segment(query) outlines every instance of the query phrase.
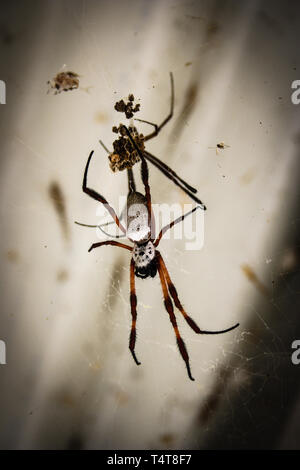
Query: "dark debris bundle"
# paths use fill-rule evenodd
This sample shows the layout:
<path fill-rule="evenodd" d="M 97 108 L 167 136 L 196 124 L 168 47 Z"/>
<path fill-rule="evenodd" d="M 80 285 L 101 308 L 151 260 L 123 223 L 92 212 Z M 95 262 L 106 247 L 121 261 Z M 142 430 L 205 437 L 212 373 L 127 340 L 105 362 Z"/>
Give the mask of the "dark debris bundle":
<path fill-rule="evenodd" d="M 76 73 L 69 71 L 66 72 L 61 72 L 56 75 L 53 79 L 48 81 L 47 84 L 49 85 L 49 89 L 48 91 L 53 88 L 55 94 L 61 93 L 63 91 L 68 91 L 79 88 L 79 75 Z"/>
<path fill-rule="evenodd" d="M 114 126 L 112 130 L 120 136 L 113 143 L 113 152 L 109 156 L 110 167 L 113 172 L 120 171 L 127 169 L 132 168 L 136 162 L 141 161 L 138 153 L 128 137 L 124 128 L 123 124 L 120 124 L 119 127 Z M 137 130 L 134 126 L 129 126 L 129 131 L 138 148 L 142 151 L 144 150 L 144 138 L 143 134 L 139 134 Z"/>
<path fill-rule="evenodd" d="M 140 104 L 138 104 L 134 105 L 134 96 L 133 94 L 129 94 L 127 104 L 123 99 L 115 103 L 114 109 L 119 112 L 124 113 L 127 119 L 131 119 L 134 115 L 134 114 L 140 110 Z"/>

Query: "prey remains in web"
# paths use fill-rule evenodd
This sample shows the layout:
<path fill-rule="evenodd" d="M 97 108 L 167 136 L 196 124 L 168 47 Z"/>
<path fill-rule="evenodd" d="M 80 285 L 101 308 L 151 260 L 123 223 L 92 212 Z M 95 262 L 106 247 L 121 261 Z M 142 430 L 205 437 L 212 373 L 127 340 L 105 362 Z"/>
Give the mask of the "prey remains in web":
<path fill-rule="evenodd" d="M 127 124 L 131 137 L 131 141 L 126 134 L 122 123 L 118 126 L 113 126 L 112 131 L 118 135 L 118 138 L 113 141 L 113 151 L 109 150 L 100 139 L 100 143 L 108 154 L 110 167 L 113 172 L 121 171 L 125 170 L 130 171 L 140 159 L 137 149 L 142 153 L 144 158 L 153 165 L 170 180 L 183 191 L 205 211 L 206 207 L 200 199 L 196 196 L 197 190 L 185 181 L 173 170 L 161 160 L 149 152 L 145 146 L 146 142 L 158 136 L 166 124 L 172 119 L 174 112 L 174 103 L 175 95 L 173 74 L 170 72 L 170 86 L 171 90 L 170 101 L 170 108 L 169 112 L 165 118 L 159 125 L 144 119 L 134 118 L 135 114 L 140 111 L 140 103 L 135 104 L 135 99 L 133 94 L 129 94 L 127 101 L 121 100 L 115 104 L 115 110 L 124 114 L 126 119 L 129 119 L 147 124 L 153 128 L 153 131 L 146 135 L 139 132 L 136 126 L 131 123 Z"/>
<path fill-rule="evenodd" d="M 55 77 L 54 77 L 50 80 L 47 81 L 48 89 L 47 94 L 51 91 L 56 95 L 62 92 L 72 91 L 70 90 L 78 89 L 79 85 L 79 76 L 77 73 L 70 71 L 64 71 L 66 72 L 61 72 L 57 73 Z"/>

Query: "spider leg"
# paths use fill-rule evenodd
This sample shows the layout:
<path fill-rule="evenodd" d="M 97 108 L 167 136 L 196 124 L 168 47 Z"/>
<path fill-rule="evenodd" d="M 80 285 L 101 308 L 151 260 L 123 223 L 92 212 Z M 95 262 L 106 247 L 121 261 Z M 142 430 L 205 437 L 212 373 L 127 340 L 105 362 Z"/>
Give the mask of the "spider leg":
<path fill-rule="evenodd" d="M 107 233 L 102 227 L 110 225 L 115 223 L 115 221 L 111 221 L 103 224 L 98 225 L 92 224 L 87 224 L 76 221 L 74 221 L 74 223 L 80 226 L 91 228 L 99 228 L 101 232 L 108 236 L 115 238 L 125 238 L 126 236 L 126 234 L 119 235 L 115 235 Z M 121 216 L 120 219 L 121 221 Z"/>
<path fill-rule="evenodd" d="M 198 204 L 200 205 L 203 210 L 207 209 L 200 199 L 190 192 L 181 184 L 179 180 L 175 179 L 165 168 L 161 167 L 153 160 L 148 156 L 152 155 L 148 153 L 150 152 L 144 152 L 145 154 L 145 158 L 146 158 L 155 166 L 166 176 L 173 181 L 175 185 L 177 185 L 181 189 L 193 200 Z"/>
<path fill-rule="evenodd" d="M 74 221 L 75 224 L 86 227 L 95 228 L 99 228 L 102 232 L 106 234 L 106 232 L 100 228 L 105 227 L 113 224 L 116 222 L 113 220 L 102 224 L 87 224 L 76 221 Z M 124 218 L 125 206 L 122 211 L 119 218 L 120 221 Z M 121 235 L 117 237 L 121 237 L 125 235 Z"/>
<path fill-rule="evenodd" d="M 157 125 L 152 123 L 148 121 L 143 121 L 139 119 L 138 120 L 149 124 L 153 126 L 155 129 L 153 132 L 144 137 L 144 141 L 150 140 L 152 138 L 158 135 L 161 130 L 173 116 L 174 104 L 174 80 L 172 72 L 170 72 L 171 93 L 170 112 L 160 125 Z"/>
<path fill-rule="evenodd" d="M 111 153 L 108 148 L 107 148 L 103 142 L 104 141 L 99 140 L 99 142 L 106 152 L 106 153 L 111 154 Z"/>
<path fill-rule="evenodd" d="M 74 221 L 74 223 L 80 226 L 92 228 L 96 228 L 100 226 L 92 224 L 87 224 L 76 221 Z M 114 223 L 113 221 L 112 223 Z"/>
<path fill-rule="evenodd" d="M 188 375 L 191 380 L 194 381 L 194 379 L 191 374 L 191 371 L 189 361 L 189 356 L 184 342 L 182 338 L 178 329 L 176 318 L 174 312 L 173 306 L 168 290 L 167 285 L 161 263 L 160 264 L 161 254 L 157 251 L 158 260 L 159 260 L 158 266 L 158 270 L 164 298 L 164 304 L 167 311 L 175 333 L 178 347 L 181 355 L 186 365 Z"/>
<path fill-rule="evenodd" d="M 115 239 L 126 238 L 126 234 L 114 235 L 107 232 L 101 227 L 103 226 L 98 226 L 99 229 L 104 235 L 115 238 Z"/>
<path fill-rule="evenodd" d="M 129 348 L 134 360 L 137 365 L 141 364 L 137 359 L 135 352 L 136 335 L 136 331 L 137 309 L 136 311 L 137 304 L 137 300 L 135 288 L 135 265 L 133 260 L 132 258 L 130 265 L 130 301 L 131 307 L 132 323 L 129 344 Z"/>
<path fill-rule="evenodd" d="M 134 177 L 133 172 L 131 168 L 129 168 L 128 170 L 127 168 L 128 184 L 128 192 L 129 194 L 136 191 L 136 189 Z M 103 233 L 107 236 L 115 238 L 122 238 L 126 237 L 126 234 L 116 235 L 111 234 L 106 232 L 102 227 L 110 225 L 115 222 L 113 221 L 96 226 L 100 229 L 100 231 Z M 125 203 L 125 205 L 121 212 L 119 219 L 120 221 L 124 219 L 124 215 L 127 209 L 127 205 Z"/>
<path fill-rule="evenodd" d="M 142 151 L 140 149 L 132 137 L 128 129 L 124 124 L 123 127 L 128 135 L 129 139 L 137 152 L 141 160 L 141 167 L 142 179 L 145 189 L 145 191 L 147 202 L 151 209 L 151 198 L 149 182 L 149 173 L 148 166 Z"/>
<path fill-rule="evenodd" d="M 226 329 L 222 330 L 213 331 L 201 330 L 192 318 L 186 313 L 179 300 L 176 288 L 172 282 L 169 274 L 163 259 L 160 253 L 158 256 L 159 260 L 159 264 L 168 285 L 168 289 L 174 301 L 175 305 L 182 314 L 189 325 L 196 333 L 201 334 L 220 334 L 228 332 L 238 327 L 240 323 L 238 323 L 233 326 Z"/>
<path fill-rule="evenodd" d="M 129 246 L 125 244 L 112 240 L 106 240 L 106 241 L 94 243 L 89 249 L 88 252 L 98 247 L 105 245 L 111 245 L 116 246 L 127 249 L 127 250 L 132 251 L 132 247 Z"/>
<path fill-rule="evenodd" d="M 137 118 L 134 118 L 134 121 L 138 121 L 144 123 L 145 123 L 154 127 L 156 132 L 158 128 L 158 125 L 149 121 Z"/>
<path fill-rule="evenodd" d="M 136 187 L 135 183 L 134 176 L 132 168 L 128 168 L 127 170 L 128 182 L 128 189 L 129 193 L 134 192 L 136 192 Z"/>
<path fill-rule="evenodd" d="M 170 175 L 169 178 L 172 179 L 171 176 L 172 176 L 176 179 L 190 191 L 194 193 L 197 193 L 197 189 L 194 188 L 187 183 L 181 178 L 167 165 L 148 151 L 144 151 L 144 155 L 146 159 L 147 159 L 159 169 L 161 170 L 163 168 Z"/>
<path fill-rule="evenodd" d="M 176 224 L 182 221 L 186 217 L 196 211 L 201 206 L 197 206 L 190 211 L 174 220 L 169 224 L 162 228 L 157 238 L 154 243 L 155 248 L 159 244 L 162 237 L 165 232 L 170 229 Z"/>
<path fill-rule="evenodd" d="M 115 235 L 107 233 L 102 227 L 105 227 L 114 223 L 115 223 L 115 220 L 102 224 L 98 225 L 86 224 L 75 221 L 74 223 L 81 226 L 93 228 L 99 228 L 101 232 L 108 236 L 115 238 L 122 238 L 126 236 L 126 234 L 125 233 L 121 235 Z M 128 181 L 128 192 L 135 192 L 136 190 L 135 182 L 133 172 L 131 168 L 127 169 Z M 126 209 L 126 204 L 120 215 L 119 220 L 120 221 L 124 218 L 124 214 Z M 111 153 L 107 148 L 104 143 L 100 140 L 99 141 L 102 146 L 106 151 L 109 155 Z"/>
<path fill-rule="evenodd" d="M 128 184 L 128 193 L 131 193 L 136 191 L 136 189 L 134 177 L 133 172 L 131 168 L 129 168 L 128 170 L 127 168 Z M 115 238 L 122 238 L 126 237 L 126 234 L 118 235 L 114 235 L 106 232 L 102 227 L 110 225 L 115 222 L 113 221 L 109 222 L 105 223 L 107 224 L 102 224 L 97 226 L 100 230 L 103 233 L 107 236 Z M 120 221 L 124 219 L 124 215 L 126 211 L 127 207 L 126 203 L 124 207 L 125 208 L 123 208 L 119 218 Z"/>
<path fill-rule="evenodd" d="M 126 232 L 125 228 L 123 226 L 120 222 L 114 210 L 109 204 L 105 198 L 94 190 L 90 188 L 87 187 L 87 176 L 90 162 L 94 151 L 91 151 L 91 152 L 88 158 L 84 173 L 83 183 L 82 186 L 83 192 L 84 192 L 92 198 L 102 203 L 108 211 L 121 231 Z"/>

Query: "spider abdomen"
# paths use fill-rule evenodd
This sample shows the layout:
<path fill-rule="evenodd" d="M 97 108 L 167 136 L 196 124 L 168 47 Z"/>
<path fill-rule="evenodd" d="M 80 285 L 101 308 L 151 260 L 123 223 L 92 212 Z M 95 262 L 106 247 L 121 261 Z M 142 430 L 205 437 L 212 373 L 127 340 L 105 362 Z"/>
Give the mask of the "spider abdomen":
<path fill-rule="evenodd" d="M 127 238 L 135 243 L 143 243 L 148 240 L 150 235 L 149 218 L 146 199 L 145 196 L 137 192 L 132 192 L 134 193 L 130 193 L 127 199 Z"/>

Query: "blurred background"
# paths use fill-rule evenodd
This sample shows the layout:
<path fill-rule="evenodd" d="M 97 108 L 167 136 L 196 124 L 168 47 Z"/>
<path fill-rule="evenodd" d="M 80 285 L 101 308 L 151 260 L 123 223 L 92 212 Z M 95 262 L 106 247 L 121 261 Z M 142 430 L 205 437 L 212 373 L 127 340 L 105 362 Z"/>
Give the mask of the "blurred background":
<path fill-rule="evenodd" d="M 300 337 L 299 302 L 299 195 L 300 107 L 291 103 L 292 82 L 300 78 L 300 6 L 298 1 L 210 0 L 193 1 L 165 0 L 43 0 L 0 2 L 0 79 L 6 83 L 6 104 L 0 104 L 1 159 L 0 186 L 1 235 L 1 298 L 0 339 L 6 343 L 6 364 L 0 365 L 0 448 L 5 449 L 175 449 L 300 448 L 300 366 L 292 364 L 292 342 Z M 184 240 L 163 240 L 159 246 L 185 309 L 203 329 L 222 329 L 239 322 L 241 327 L 225 335 L 198 337 L 176 311 L 179 327 L 188 349 L 195 382 L 189 381 L 163 301 L 158 278 L 137 281 L 138 313 L 136 353 L 142 364 L 137 368 L 127 348 L 131 322 L 129 299 L 129 252 L 112 247 L 103 247 L 88 254 L 87 250 L 97 239 L 95 230 L 76 226 L 74 220 L 98 224 L 97 203 L 81 192 L 83 172 L 89 151 L 96 150 L 89 172 L 89 185 L 103 194 L 118 211 L 118 197 L 127 193 L 126 172 L 111 173 L 107 155 L 97 140 L 101 138 L 110 149 L 115 138 L 111 128 L 125 119 L 113 109 L 115 102 L 133 93 L 142 107 L 137 117 L 160 124 L 169 111 L 170 97 L 169 71 L 175 75 L 175 115 L 158 137 L 147 143 L 147 149 L 170 166 L 199 191 L 199 197 L 206 205 L 204 247 L 197 251 L 186 251 Z M 153 203 L 191 203 L 188 197 L 151 165 L 150 180 Z M 67 93 L 49 94 L 47 82 L 64 69 L 80 74 L 80 87 Z M 141 191 L 138 163 L 134 170 Z M 229 146 L 224 149 L 214 149 L 220 141 Z M 145 124 L 138 124 L 141 132 L 149 131 Z"/>

